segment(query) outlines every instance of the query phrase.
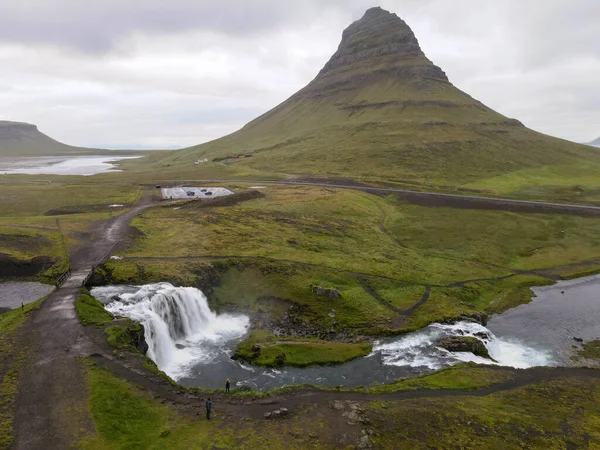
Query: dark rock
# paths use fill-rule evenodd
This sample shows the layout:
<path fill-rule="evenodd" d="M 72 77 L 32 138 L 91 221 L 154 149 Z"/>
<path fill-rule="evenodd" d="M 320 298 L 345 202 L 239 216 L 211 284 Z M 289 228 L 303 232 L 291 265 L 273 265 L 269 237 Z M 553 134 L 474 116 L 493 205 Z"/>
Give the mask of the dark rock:
<path fill-rule="evenodd" d="M 284 365 L 285 363 L 286 357 L 285 353 L 281 352 L 275 358 L 274 362 L 276 366 L 280 367 Z"/>
<path fill-rule="evenodd" d="M 436 345 L 449 351 L 456 352 L 470 352 L 478 356 L 492 360 L 486 347 L 480 340 L 474 337 L 452 336 L 454 337 L 446 337 L 437 341 Z"/>
<path fill-rule="evenodd" d="M 581 338 L 575 337 L 573 339 L 577 342 L 581 342 L 579 343 L 583 342 L 583 339 Z"/>
<path fill-rule="evenodd" d="M 149 347 L 145 339 L 145 332 L 144 327 L 141 325 L 134 330 L 130 329 L 130 333 L 131 333 L 134 345 L 141 353 L 145 355 L 148 351 Z"/>
<path fill-rule="evenodd" d="M 332 300 L 339 300 L 341 297 L 341 295 L 337 289 L 318 286 L 313 286 L 312 285 L 311 290 L 315 295 L 320 296 L 325 296 Z"/>

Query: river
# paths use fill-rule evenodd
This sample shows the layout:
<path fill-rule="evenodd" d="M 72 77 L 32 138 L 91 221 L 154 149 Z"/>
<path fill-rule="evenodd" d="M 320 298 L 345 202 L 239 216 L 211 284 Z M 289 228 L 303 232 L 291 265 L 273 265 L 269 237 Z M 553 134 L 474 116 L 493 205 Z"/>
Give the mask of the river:
<path fill-rule="evenodd" d="M 93 288 L 92 293 L 113 313 L 129 317 L 144 324 L 150 349 L 148 355 L 156 361 L 159 367 L 183 385 L 211 388 L 222 387 L 224 378 L 230 378 L 238 385 L 247 385 L 258 391 L 293 384 L 309 383 L 324 386 L 356 387 L 389 383 L 400 377 L 416 376 L 459 363 L 469 361 L 485 364 L 492 362 L 469 353 L 453 353 L 435 346 L 437 339 L 446 336 L 474 336 L 483 341 L 491 355 L 501 365 L 519 368 L 542 366 L 572 365 L 571 356 L 574 352 L 575 336 L 589 340 L 600 338 L 600 325 L 596 322 L 600 314 L 600 275 L 572 281 L 564 281 L 551 286 L 534 288 L 535 297 L 532 302 L 492 317 L 487 328 L 475 323 L 462 322 L 451 325 L 433 324 L 421 330 L 401 337 L 382 340 L 375 343 L 371 355 L 341 365 L 325 367 L 266 369 L 234 361 L 230 358 L 239 342 L 245 337 L 249 327 L 249 318 L 243 315 L 217 314 L 211 311 L 202 292 L 194 288 L 177 288 L 167 283 L 142 286 L 110 286 Z"/>

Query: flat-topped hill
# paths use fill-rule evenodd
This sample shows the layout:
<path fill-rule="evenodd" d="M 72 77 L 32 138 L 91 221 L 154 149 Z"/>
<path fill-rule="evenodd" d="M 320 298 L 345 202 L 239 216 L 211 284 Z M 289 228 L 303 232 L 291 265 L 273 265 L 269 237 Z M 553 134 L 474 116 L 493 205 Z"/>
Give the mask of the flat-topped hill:
<path fill-rule="evenodd" d="M 20 122 L 0 121 L 0 156 L 56 156 L 75 153 L 82 153 L 89 152 L 91 149 L 70 146 L 57 141 L 42 133 L 38 129 L 36 125 Z"/>

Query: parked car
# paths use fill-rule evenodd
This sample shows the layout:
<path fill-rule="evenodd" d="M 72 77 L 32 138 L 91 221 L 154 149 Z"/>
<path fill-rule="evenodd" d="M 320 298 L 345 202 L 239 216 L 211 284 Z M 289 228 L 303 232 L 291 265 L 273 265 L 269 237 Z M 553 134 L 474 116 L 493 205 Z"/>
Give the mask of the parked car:
<path fill-rule="evenodd" d="M 195 192 L 193 191 L 188 191 L 186 192 L 187 196 L 195 196 Z"/>
<path fill-rule="evenodd" d="M 157 184 L 156 187 L 156 189 L 160 189 L 161 187 L 162 186 Z"/>
<path fill-rule="evenodd" d="M 207 192 L 204 194 L 208 196 L 212 195 L 212 192 Z"/>

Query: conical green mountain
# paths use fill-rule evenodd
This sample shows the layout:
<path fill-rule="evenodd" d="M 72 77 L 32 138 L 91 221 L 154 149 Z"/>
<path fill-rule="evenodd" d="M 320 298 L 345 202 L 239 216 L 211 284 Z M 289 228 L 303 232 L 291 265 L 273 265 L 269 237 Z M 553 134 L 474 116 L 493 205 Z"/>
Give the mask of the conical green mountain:
<path fill-rule="evenodd" d="M 231 161 L 229 165 L 290 174 L 308 174 L 320 176 L 397 180 L 438 185 L 460 185 L 520 170 L 550 166 L 571 167 L 585 161 L 599 163 L 600 157 L 595 149 L 546 136 L 528 129 L 518 121 L 502 116 L 452 85 L 443 71 L 426 57 L 410 27 L 397 16 L 379 8 L 372 8 L 345 30 L 339 48 L 313 81 L 280 105 L 249 123 L 237 132 L 211 142 L 179 151 L 168 157 L 170 163 L 189 164 L 192 160 L 205 157 L 217 161 L 235 154 L 252 153 L 254 157 Z"/>

